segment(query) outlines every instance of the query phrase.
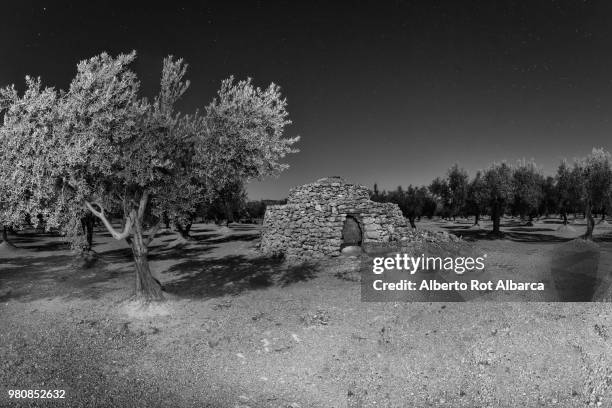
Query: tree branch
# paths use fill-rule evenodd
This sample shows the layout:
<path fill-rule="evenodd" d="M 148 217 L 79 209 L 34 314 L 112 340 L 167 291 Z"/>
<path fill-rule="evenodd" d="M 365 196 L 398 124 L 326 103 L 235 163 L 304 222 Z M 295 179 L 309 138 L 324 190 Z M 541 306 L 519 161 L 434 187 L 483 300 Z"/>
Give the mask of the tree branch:
<path fill-rule="evenodd" d="M 126 238 L 130 235 L 133 221 L 132 218 L 132 214 L 128 215 L 127 221 L 122 232 L 118 232 L 112 225 L 109 220 L 105 216 L 103 207 L 98 203 L 93 203 L 99 207 L 100 211 L 95 210 L 91 203 L 85 201 L 85 205 L 91 212 L 94 215 L 102 221 L 106 228 L 116 240 L 121 240 Z"/>
<path fill-rule="evenodd" d="M 148 204 L 149 196 L 149 192 L 145 191 L 142 196 L 138 207 L 138 219 L 141 223 L 143 220 L 147 204 Z"/>

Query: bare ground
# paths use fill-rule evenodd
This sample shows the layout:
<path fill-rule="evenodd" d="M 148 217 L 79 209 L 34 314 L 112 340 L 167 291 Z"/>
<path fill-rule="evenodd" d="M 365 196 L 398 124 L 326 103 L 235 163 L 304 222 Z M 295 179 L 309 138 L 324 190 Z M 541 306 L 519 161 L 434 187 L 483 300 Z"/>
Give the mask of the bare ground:
<path fill-rule="evenodd" d="M 258 235 L 256 227 L 236 225 L 229 231 L 205 224 L 194 227 L 194 240 L 179 249 L 167 246 L 174 237 L 165 234 L 155 241 L 151 259 L 153 272 L 164 284 L 169 301 L 144 311 L 129 301 L 133 277 L 129 248 L 100 233 L 97 237 L 98 262 L 90 266 L 75 258 L 57 237 L 22 234 L 13 238 L 19 249 L 0 249 L 0 406 L 261 407 L 417 407 L 612 406 L 612 308 L 609 303 L 551 303 L 530 301 L 582 300 L 598 295 L 609 280 L 612 249 L 609 227 L 602 227 L 595 245 L 573 241 L 585 227 L 573 224 L 574 231 L 557 231 L 556 220 L 544 220 L 526 228 L 518 221 L 506 220 L 504 239 L 492 239 L 483 231 L 469 228 L 469 222 L 426 222 L 426 228 L 450 230 L 463 236 L 475 252 L 487 254 L 486 277 L 513 275 L 515 280 L 541 280 L 551 287 L 543 299 L 530 294 L 485 293 L 466 302 L 361 303 L 359 283 L 351 279 L 359 265 L 357 258 L 340 258 L 325 262 L 298 264 L 262 257 L 256 250 Z M 7 389 L 66 389 L 66 399 L 60 401 L 8 400 Z M 577 285 L 576 273 L 594 285 Z"/>

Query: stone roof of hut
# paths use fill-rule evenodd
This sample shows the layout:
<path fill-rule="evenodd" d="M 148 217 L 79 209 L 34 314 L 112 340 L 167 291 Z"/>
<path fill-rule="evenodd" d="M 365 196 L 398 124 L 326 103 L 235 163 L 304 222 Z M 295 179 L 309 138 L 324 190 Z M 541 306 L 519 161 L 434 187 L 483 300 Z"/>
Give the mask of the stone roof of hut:
<path fill-rule="evenodd" d="M 302 203 L 315 202 L 319 203 L 332 202 L 341 203 L 339 202 L 369 199 L 369 189 L 364 186 L 349 183 L 341 177 L 335 176 L 320 179 L 315 182 L 296 187 L 290 190 L 288 197 L 288 203 Z"/>

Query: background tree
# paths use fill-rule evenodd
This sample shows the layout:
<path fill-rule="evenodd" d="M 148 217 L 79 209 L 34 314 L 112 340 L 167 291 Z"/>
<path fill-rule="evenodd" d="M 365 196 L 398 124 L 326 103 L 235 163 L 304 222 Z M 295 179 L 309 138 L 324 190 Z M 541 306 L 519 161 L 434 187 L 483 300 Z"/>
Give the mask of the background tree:
<path fill-rule="evenodd" d="M 548 218 L 552 213 L 557 213 L 559 206 L 559 195 L 558 190 L 556 185 L 556 181 L 555 177 L 551 176 L 547 176 L 542 179 L 541 192 L 541 198 L 538 211 L 539 215 L 543 215 Z"/>
<path fill-rule="evenodd" d="M 443 218 L 447 218 L 450 216 L 450 212 L 451 192 L 447 180 L 439 177 L 436 177 L 431 183 L 428 188 L 431 195 L 437 204 L 437 211 Z"/>
<path fill-rule="evenodd" d="M 448 170 L 447 175 L 449 195 L 448 206 L 449 210 L 449 214 L 454 220 L 456 216 L 463 214 L 465 209 L 468 191 L 469 177 L 467 173 L 464 169 L 459 168 L 458 164 L 455 164 Z"/>
<path fill-rule="evenodd" d="M 396 190 L 390 192 L 386 194 L 386 199 L 385 201 L 397 204 L 405 218 L 407 216 L 408 208 L 408 204 L 407 197 L 406 193 L 401 186 L 397 186 Z"/>
<path fill-rule="evenodd" d="M 43 88 L 39 78 L 26 77 L 25 91 L 20 96 L 13 85 L 0 90 L 0 114 L 3 119 L 0 129 L 0 198 L 0 222 L 5 245 L 12 246 L 8 239 L 7 228 L 20 228 L 27 218 L 35 220 L 38 214 L 59 216 L 65 205 L 55 205 L 55 185 L 47 170 L 49 164 L 53 165 L 57 159 L 48 153 L 58 115 L 57 109 L 58 93 L 52 88 Z M 37 158 L 45 156 L 44 163 Z"/>
<path fill-rule="evenodd" d="M 431 220 L 435 214 L 437 210 L 437 204 L 435 200 L 430 193 L 428 187 L 423 186 L 419 188 L 421 191 L 421 196 L 425 198 L 423 198 L 423 207 L 421 212 L 421 216 L 424 216 Z M 416 217 L 420 219 L 420 216 Z"/>
<path fill-rule="evenodd" d="M 410 224 L 412 228 L 417 228 L 415 223 L 416 219 L 421 217 L 423 213 L 427 198 L 427 189 L 424 187 L 420 187 L 409 185 L 405 192 L 404 209 L 403 211 L 405 216 L 409 219 Z"/>
<path fill-rule="evenodd" d="M 401 211 L 404 217 L 408 218 L 412 228 L 416 228 L 416 220 L 424 215 L 432 217 L 436 210 L 436 202 L 430 196 L 427 187 L 420 187 L 409 185 L 405 191 L 400 185 L 394 191 L 386 192 L 387 191 L 379 192 L 375 186 L 376 195 L 371 191 L 371 197 L 372 201 L 385 202 L 391 202 L 397 204 Z"/>
<path fill-rule="evenodd" d="M 611 158 L 610 153 L 601 148 L 593 148 L 592 153 L 582 160 L 576 163 L 576 167 L 579 168 L 582 175 L 582 198 L 585 209 L 585 217 L 587 224 L 587 230 L 585 234 L 585 239 L 592 239 L 595 222 L 593 216 L 594 209 L 602 208 L 609 202 L 612 186 L 612 177 Z"/>
<path fill-rule="evenodd" d="M 568 225 L 568 213 L 576 211 L 580 206 L 581 194 L 581 187 L 583 182 L 581 179 L 581 172 L 573 169 L 569 167 L 566 161 L 562 161 L 557 170 L 555 178 L 556 182 L 556 197 L 558 201 L 558 210 L 563 220 L 563 225 Z"/>
<path fill-rule="evenodd" d="M 18 224 L 19 217 L 14 216 L 19 213 L 19 211 L 15 211 L 15 204 L 11 195 L 11 191 L 10 186 L 11 182 L 9 169 L 4 162 L 0 161 L 0 226 L 2 237 L 1 235 L 0 247 L 14 248 L 15 246 L 9 238 L 8 234 L 11 227 Z M 2 141 L 1 136 L 0 141 Z"/>
<path fill-rule="evenodd" d="M 481 171 L 478 171 L 473 179 L 468 186 L 468 192 L 466 200 L 466 211 L 470 214 L 474 215 L 474 226 L 480 226 L 480 216 L 486 212 L 489 204 L 488 196 L 488 192 L 485 180 Z"/>
<path fill-rule="evenodd" d="M 241 181 L 237 180 L 233 182 L 229 182 L 221 189 L 217 193 L 211 204 L 213 217 L 218 224 L 224 219 L 226 226 L 240 219 L 241 216 L 246 213 L 247 194 L 244 185 Z"/>
<path fill-rule="evenodd" d="M 377 202 L 381 202 L 381 194 L 379 190 L 378 185 L 379 184 L 375 183 L 372 190 L 370 192 L 370 199 L 373 201 Z"/>
<path fill-rule="evenodd" d="M 513 199 L 513 184 L 512 169 L 505 163 L 494 164 L 485 172 L 483 176 L 487 201 L 493 223 L 493 228 L 492 233 L 496 235 L 500 235 L 500 221 L 505 211 L 507 206 Z"/>
<path fill-rule="evenodd" d="M 535 162 L 531 162 L 521 161 L 512 173 L 514 191 L 512 205 L 514 212 L 518 214 L 521 218 L 529 217 L 528 225 L 532 225 L 533 217 L 537 211 L 543 196 L 542 193 L 543 178 L 536 166 Z"/>
<path fill-rule="evenodd" d="M 257 201 L 248 201 L 246 204 L 246 211 L 248 215 L 249 222 L 253 223 L 258 222 L 263 219 L 265 214 L 266 208 L 266 203 L 262 200 Z"/>
<path fill-rule="evenodd" d="M 183 185 L 175 189 L 176 194 L 169 195 L 164 199 L 169 205 L 163 216 L 163 221 L 168 229 L 172 223 L 176 236 L 176 240 L 171 243 L 172 246 L 183 244 L 191 239 L 190 233 L 192 226 L 195 221 L 199 209 L 204 206 L 210 206 L 210 193 L 193 177 L 189 179 L 179 180 L 176 182 Z"/>
<path fill-rule="evenodd" d="M 174 180 L 174 187 L 162 193 L 167 207 L 163 214 L 163 221 L 168 229 L 171 223 L 178 238 L 170 245 L 182 244 L 190 239 L 190 230 L 200 208 L 210 205 L 212 198 L 212 191 L 208 185 L 206 177 L 202 175 L 201 163 L 195 155 L 196 147 L 206 130 L 205 119 L 197 113 L 193 115 L 186 115 L 177 117 L 173 131 L 180 135 L 180 139 L 187 140 L 189 154 L 193 156 L 191 160 L 184 163 L 189 169 L 184 178 Z"/>

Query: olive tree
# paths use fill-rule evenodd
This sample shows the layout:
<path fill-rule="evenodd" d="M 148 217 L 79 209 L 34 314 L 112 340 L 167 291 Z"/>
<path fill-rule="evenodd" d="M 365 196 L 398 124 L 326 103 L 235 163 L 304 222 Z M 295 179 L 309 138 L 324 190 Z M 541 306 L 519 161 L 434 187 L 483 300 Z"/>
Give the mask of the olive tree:
<path fill-rule="evenodd" d="M 438 213 L 444 218 L 448 218 L 450 215 L 451 195 L 451 191 L 447 180 L 440 177 L 436 177 L 430 184 L 428 188 L 430 193 L 432 197 L 435 201 L 437 205 L 438 209 Z"/>
<path fill-rule="evenodd" d="M 225 220 L 226 226 L 240 218 L 241 214 L 245 211 L 247 199 L 247 195 L 245 187 L 242 181 L 236 179 L 236 181 L 226 183 L 226 186 L 216 192 L 216 196 L 211 203 L 211 212 L 217 222 Z"/>
<path fill-rule="evenodd" d="M 541 192 L 542 198 L 541 198 L 538 210 L 539 215 L 544 215 L 545 217 L 549 217 L 551 213 L 556 212 L 559 208 L 559 204 L 560 200 L 559 196 L 559 192 L 557 188 L 555 177 L 551 176 L 547 176 L 542 179 Z"/>
<path fill-rule="evenodd" d="M 449 200 L 448 199 L 449 215 L 453 217 L 453 219 L 460 214 L 464 214 L 468 191 L 468 182 L 469 178 L 467 172 L 456 164 L 447 171 L 448 188 Z"/>
<path fill-rule="evenodd" d="M 483 177 L 485 186 L 485 191 L 486 199 L 493 223 L 493 228 L 492 233 L 496 235 L 500 235 L 500 222 L 501 218 L 504 213 L 507 206 L 513 199 L 513 185 L 512 168 L 505 163 L 493 164 L 490 168 L 486 170 Z"/>
<path fill-rule="evenodd" d="M 609 203 L 612 186 L 612 158 L 610 153 L 601 148 L 593 148 L 592 152 L 586 157 L 575 164 L 578 169 L 582 179 L 582 187 L 581 192 L 587 226 L 587 230 L 585 234 L 585 239 L 592 239 L 595 225 L 595 221 L 593 217 L 593 211 L 597 209 L 603 209 Z"/>
<path fill-rule="evenodd" d="M 173 106 L 189 86 L 183 79 L 186 68 L 181 60 L 176 61 L 170 57 L 164 61 L 159 93 L 151 103 L 139 97 L 139 82 L 135 73 L 128 69 L 136 54 L 132 52 L 114 58 L 105 53 L 78 63 L 77 73 L 59 102 L 59 125 L 54 134 L 58 166 L 52 169 L 63 195 L 81 203 L 90 212 L 99 219 L 114 239 L 127 241 L 131 247 L 136 267 L 136 297 L 145 301 L 163 298 L 160 286 L 152 277 L 148 262 L 148 248 L 158 229 L 162 210 L 169 204 L 163 199 L 177 187 L 176 181 L 189 175 L 189 161 L 193 154 L 193 136 L 177 131 L 176 123 L 178 119 Z M 113 225 L 108 211 L 121 213 L 121 226 Z"/>
<path fill-rule="evenodd" d="M 486 212 L 489 204 L 487 194 L 488 192 L 486 184 L 482 171 L 478 171 L 468 186 L 468 192 L 466 200 L 466 207 L 468 214 L 474 215 L 474 227 L 480 227 L 480 216 Z"/>
<path fill-rule="evenodd" d="M 0 227 L 2 236 L 1 237 L 0 246 L 9 247 L 16 247 L 9 238 L 8 235 L 8 231 L 13 225 L 17 225 L 20 217 L 14 215 L 19 215 L 20 211 L 15 211 L 17 206 L 22 202 L 20 201 L 15 202 L 10 186 L 11 180 L 9 168 L 4 161 L 0 161 Z M 2 137 L 0 135 L 0 141 L 3 141 Z"/>
<path fill-rule="evenodd" d="M 563 226 L 568 224 L 568 212 L 575 212 L 581 206 L 581 195 L 582 181 L 580 173 L 569 166 L 565 160 L 563 160 L 557 169 L 555 177 L 556 192 L 558 200 L 558 209 L 563 220 Z"/>
<path fill-rule="evenodd" d="M 25 83 L 25 90 L 21 96 L 13 85 L 0 89 L 0 113 L 2 120 L 0 131 L 0 222 L 5 245 L 12 246 L 7 235 L 7 228 L 20 228 L 27 216 L 43 214 L 48 218 L 56 219 L 61 213 L 55 203 L 55 188 L 53 180 L 49 176 L 49 169 L 55 166 L 57 157 L 48 155 L 58 117 L 57 106 L 59 95 L 53 88 L 43 88 L 40 79 L 27 76 Z"/>
<path fill-rule="evenodd" d="M 404 212 L 409 221 L 412 228 L 416 228 L 415 220 L 423 215 L 424 209 L 428 196 L 428 192 L 426 187 L 421 186 L 421 187 L 409 185 L 405 192 L 405 208 Z"/>
<path fill-rule="evenodd" d="M 77 203 L 99 219 L 114 239 L 127 241 L 132 250 L 136 268 L 136 297 L 145 301 L 163 299 L 161 288 L 151 274 L 148 261 L 148 249 L 162 223 L 164 214 L 185 214 L 200 200 L 197 189 L 204 184 L 220 188 L 229 177 L 246 180 L 278 173 L 287 167 L 279 161 L 287 154 L 295 151 L 290 147 L 298 138 L 283 139 L 283 131 L 288 122 L 285 102 L 275 84 L 264 90 L 254 87 L 249 80 L 236 83 L 231 78 L 223 82 L 217 98 L 207 107 L 205 115 L 182 116 L 174 110 L 176 103 L 188 88 L 189 82 L 184 79 L 187 67 L 182 60 L 168 57 L 163 63 L 159 94 L 150 102 L 140 96 L 138 76 L 128 68 L 137 55 L 133 52 L 112 57 L 104 53 L 79 63 L 76 74 L 67 91 L 61 93 L 54 104 L 53 131 L 47 134 L 48 154 L 31 156 L 46 181 L 33 185 L 35 196 L 43 185 L 53 185 L 56 201 L 67 200 Z M 114 225 L 108 213 L 121 213 L 121 225 Z M 34 178 L 36 173 L 30 170 L 29 177 Z M 40 121 L 32 120 L 39 126 L 44 127 Z"/>
<path fill-rule="evenodd" d="M 532 224 L 534 213 L 538 210 L 540 202 L 543 197 L 542 185 L 544 180 L 538 169 L 534 161 L 529 162 L 520 161 L 514 170 L 512 175 L 513 179 L 512 182 L 514 188 L 512 206 L 515 212 L 522 218 L 529 216 L 528 226 Z"/>

